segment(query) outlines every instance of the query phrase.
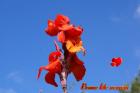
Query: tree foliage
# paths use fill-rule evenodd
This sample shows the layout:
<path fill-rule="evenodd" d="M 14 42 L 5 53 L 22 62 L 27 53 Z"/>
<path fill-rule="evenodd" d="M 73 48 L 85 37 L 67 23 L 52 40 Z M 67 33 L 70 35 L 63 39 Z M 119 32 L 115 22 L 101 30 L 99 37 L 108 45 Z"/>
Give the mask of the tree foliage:
<path fill-rule="evenodd" d="M 130 86 L 131 86 L 131 89 L 128 91 L 120 91 L 120 93 L 140 93 L 140 71 L 139 69 L 139 74 L 137 75 L 133 81 Z"/>

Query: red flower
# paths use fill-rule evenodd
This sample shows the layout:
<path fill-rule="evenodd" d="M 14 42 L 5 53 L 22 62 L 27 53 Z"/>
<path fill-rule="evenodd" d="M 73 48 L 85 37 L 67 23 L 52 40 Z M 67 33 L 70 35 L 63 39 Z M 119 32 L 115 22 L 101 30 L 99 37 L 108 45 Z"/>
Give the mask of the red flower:
<path fill-rule="evenodd" d="M 58 15 L 57 16 L 55 20 L 56 21 L 48 20 L 48 26 L 45 30 L 46 33 L 51 36 L 55 36 L 59 33 L 58 32 L 62 31 L 59 29 L 64 26 L 62 25 L 66 25 L 70 23 L 70 22 L 69 18 L 63 15 L 60 14 Z"/>
<path fill-rule="evenodd" d="M 59 14 L 54 21 L 50 20 L 48 22 L 48 28 L 45 29 L 45 31 L 48 35 L 52 36 L 56 36 L 57 34 L 58 40 L 59 41 L 62 43 L 66 43 L 66 46 L 69 52 L 74 53 L 81 51 L 81 50 L 85 52 L 85 48 L 84 50 L 82 43 L 81 38 L 80 38 L 83 31 L 83 28 L 79 26 L 77 27 L 73 26 L 75 25 L 70 24 L 70 21 L 68 17 L 61 14 Z"/>
<path fill-rule="evenodd" d="M 117 66 L 121 65 L 122 61 L 122 58 L 120 57 L 116 58 L 112 58 L 112 61 L 111 66 L 116 67 L 114 66 L 119 67 Z"/>
<path fill-rule="evenodd" d="M 58 51 L 54 52 L 52 52 L 49 56 L 49 64 L 46 66 L 42 66 L 39 68 L 38 77 L 36 78 L 39 78 L 42 71 L 43 70 L 45 70 L 50 71 L 46 74 L 45 78 L 45 81 L 50 84 L 54 85 L 56 88 L 58 86 L 54 79 L 55 79 L 55 74 L 62 72 L 61 71 L 61 60 L 60 62 L 59 58 L 61 55 L 62 54 Z"/>
<path fill-rule="evenodd" d="M 57 35 L 59 31 L 57 27 L 53 21 L 52 20 L 48 20 L 48 28 L 45 29 L 45 31 L 48 35 L 52 36 L 56 36 Z"/>
<path fill-rule="evenodd" d="M 86 70 L 84 64 L 78 57 L 76 54 L 78 52 L 82 50 L 84 53 L 85 55 L 85 49 L 83 48 L 83 44 L 81 38 L 81 36 L 83 32 L 83 28 L 79 26 L 77 26 L 77 27 L 72 24 L 70 24 L 70 21 L 68 17 L 63 15 L 59 14 L 54 21 L 50 20 L 48 20 L 48 26 L 45 30 L 46 33 L 51 36 L 57 36 L 59 42 L 60 41 L 62 43 L 63 51 L 64 49 L 63 54 L 61 50 L 55 41 L 54 44 L 55 42 L 56 51 L 51 53 L 49 56 L 49 64 L 46 66 L 42 66 L 39 68 L 38 77 L 39 78 L 42 71 L 43 70 L 47 70 L 48 72 L 45 77 L 45 81 L 48 83 L 53 85 L 57 87 L 58 86 L 56 82 L 55 81 L 55 76 L 57 73 L 60 77 L 61 83 L 63 88 L 65 87 L 66 83 L 66 79 L 68 74 L 73 73 L 73 74 L 77 81 L 82 80 L 83 76 L 84 77 Z"/>

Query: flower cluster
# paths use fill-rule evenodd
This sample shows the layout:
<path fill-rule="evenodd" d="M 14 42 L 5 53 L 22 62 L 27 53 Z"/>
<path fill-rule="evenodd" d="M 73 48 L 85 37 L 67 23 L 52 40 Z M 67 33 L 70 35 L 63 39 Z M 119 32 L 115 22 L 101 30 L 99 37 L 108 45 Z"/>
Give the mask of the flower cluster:
<path fill-rule="evenodd" d="M 46 66 L 41 66 L 39 69 L 38 78 L 39 78 L 42 71 L 43 70 L 47 70 L 48 72 L 45 77 L 45 81 L 50 84 L 51 84 L 57 87 L 58 86 L 56 82 L 55 81 L 55 76 L 57 73 L 60 77 L 62 71 L 65 69 L 67 71 L 67 75 L 71 73 L 74 75 L 77 81 L 82 80 L 83 76 L 84 77 L 86 70 L 84 66 L 84 64 L 78 57 L 76 53 L 80 51 L 84 51 L 83 52 L 85 56 L 85 49 L 83 47 L 82 43 L 81 36 L 83 32 L 83 28 L 80 26 L 74 26 L 74 25 L 70 23 L 70 19 L 68 17 L 61 14 L 58 14 L 55 20 L 48 20 L 48 25 L 45 31 L 49 36 L 57 36 L 58 41 L 62 44 L 62 47 L 63 51 L 59 48 L 58 44 L 55 42 L 56 51 L 50 53 L 49 58 L 49 64 Z"/>
<path fill-rule="evenodd" d="M 63 44 L 66 44 L 66 47 L 68 51 L 72 53 L 79 52 L 81 50 L 85 51 L 84 50 L 84 49 L 82 45 L 81 36 L 81 35 L 83 31 L 82 27 L 78 26 L 79 27 L 75 27 L 72 23 L 71 25 L 70 22 L 69 18 L 63 15 L 59 14 L 54 21 L 50 20 L 48 20 L 48 26 L 45 30 L 46 33 L 51 36 L 57 36 L 58 40 L 59 41 Z"/>

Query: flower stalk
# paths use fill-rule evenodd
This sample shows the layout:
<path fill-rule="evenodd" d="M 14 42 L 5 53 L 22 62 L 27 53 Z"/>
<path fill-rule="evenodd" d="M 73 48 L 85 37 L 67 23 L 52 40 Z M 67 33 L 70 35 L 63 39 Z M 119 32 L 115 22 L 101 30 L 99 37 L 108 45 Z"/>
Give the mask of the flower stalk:
<path fill-rule="evenodd" d="M 64 93 L 67 93 L 67 81 L 68 71 L 67 70 L 65 61 L 63 62 L 62 63 L 63 68 L 61 73 L 60 74 L 60 80 L 62 87 Z"/>

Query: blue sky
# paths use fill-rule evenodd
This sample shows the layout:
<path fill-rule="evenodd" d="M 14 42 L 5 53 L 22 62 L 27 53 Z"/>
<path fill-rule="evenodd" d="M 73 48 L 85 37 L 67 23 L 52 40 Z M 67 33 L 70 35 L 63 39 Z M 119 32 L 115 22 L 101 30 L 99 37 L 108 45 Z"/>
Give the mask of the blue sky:
<path fill-rule="evenodd" d="M 68 81 L 69 85 L 69 93 L 81 93 L 80 87 L 83 82 L 87 82 L 88 85 L 100 85 L 100 83 L 105 83 L 109 86 L 114 85 L 122 85 L 131 83 L 133 79 L 136 75 L 140 66 L 140 4 L 140 0 L 0 0 L 0 71 L 0 93 L 38 93 L 39 89 L 43 89 L 43 93 L 62 93 L 61 87 L 55 88 L 53 86 L 49 85 L 44 82 L 44 76 L 47 71 L 43 71 L 40 79 L 36 80 L 37 71 L 40 66 L 48 63 L 47 59 L 50 52 L 54 50 L 53 40 L 57 38 L 52 38 L 48 36 L 44 33 L 44 30 L 47 25 L 47 20 L 55 18 L 56 14 L 60 13 L 65 15 L 69 17 L 74 24 L 83 26 L 84 32 L 82 37 L 85 47 L 87 51 L 87 55 L 83 57 L 81 53 L 78 54 L 80 58 L 84 61 L 87 71 L 85 76 L 82 81 L 78 82 L 74 79 L 73 75 L 69 75 Z M 111 57 L 121 56 L 124 60 L 121 66 L 117 68 L 112 68 L 110 65 Z M 119 93 L 116 91 L 86 91 L 86 93 Z M 60 86 L 59 80 L 57 75 L 56 80 Z"/>

